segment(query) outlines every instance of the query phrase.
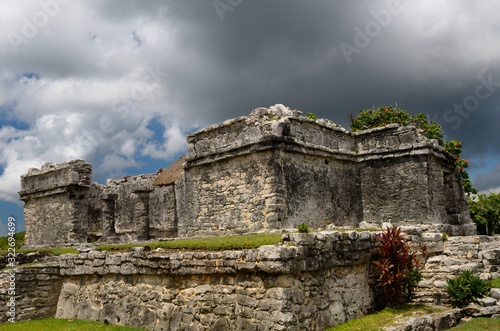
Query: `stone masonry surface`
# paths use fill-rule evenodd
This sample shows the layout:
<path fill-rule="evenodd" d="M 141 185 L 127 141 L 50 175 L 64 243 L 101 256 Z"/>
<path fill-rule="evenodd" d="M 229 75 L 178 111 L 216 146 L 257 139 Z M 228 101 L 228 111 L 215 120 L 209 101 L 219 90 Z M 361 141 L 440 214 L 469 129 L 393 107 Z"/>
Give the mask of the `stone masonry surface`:
<path fill-rule="evenodd" d="M 26 245 L 62 245 L 70 243 L 79 243 L 86 242 L 87 238 L 88 213 L 87 202 L 88 189 L 91 183 L 92 170 L 91 165 L 82 160 L 73 160 L 60 164 L 46 164 L 39 169 L 30 169 L 26 175 L 22 176 L 20 196 L 25 203 L 24 209 L 25 223 L 28 230 L 26 236 Z"/>
<path fill-rule="evenodd" d="M 52 259 L 58 262 L 57 266 L 30 266 L 14 269 L 18 279 L 25 277 L 40 282 L 18 290 L 18 300 L 24 300 L 18 311 L 19 319 L 46 318 L 49 311 L 55 313 L 55 317 L 87 319 L 159 330 L 318 330 L 362 316 L 372 310 L 374 301 L 370 276 L 370 249 L 374 237 L 368 232 L 348 232 L 342 233 L 331 231 L 315 234 L 285 234 L 283 244 L 238 251 L 208 252 L 167 252 L 138 249 L 131 252 L 117 254 L 93 251 L 86 253 L 63 255 Z M 39 300 L 39 295 L 33 290 L 45 285 L 51 274 L 58 280 L 51 283 L 50 302 L 46 299 L 44 313 L 36 317 L 28 314 Z M 54 300 L 52 293 L 57 293 L 59 300 Z M 8 285 L 1 282 L 0 287 Z"/>
<path fill-rule="evenodd" d="M 216 252 L 151 250 L 146 247 L 123 253 L 89 251 L 84 253 L 45 258 L 46 264 L 22 267 L 0 273 L 0 300 L 7 303 L 8 273 L 16 273 L 17 319 L 21 320 L 54 317 L 87 319 L 159 330 L 321 330 L 364 315 L 374 310 L 375 303 L 373 258 L 378 245 L 374 232 L 336 231 L 331 230 L 309 234 L 283 234 L 283 243 L 254 249 Z M 423 233 L 420 228 L 405 227 L 405 235 L 415 248 L 427 244 L 428 258 L 423 271 L 424 277 L 418 287 L 417 302 L 447 304 L 447 298 L 442 283 L 465 268 L 474 269 L 484 280 L 499 277 L 499 236 L 450 237 L 444 242 L 441 233 Z M 491 298 L 484 301 L 484 307 L 474 306 L 465 309 L 475 316 L 490 316 L 500 313 L 500 291 L 492 291 Z M 458 316 L 454 311 L 439 317 L 408 320 L 409 330 L 418 330 L 419 325 L 447 325 L 466 313 L 462 310 Z M 2 322 L 6 322 L 6 305 L 0 309 Z"/>
<path fill-rule="evenodd" d="M 268 108 L 256 108 L 250 115 L 228 120 L 187 135 L 188 151 L 180 178 L 172 185 L 159 187 L 151 185 L 157 174 L 134 175 L 108 181 L 105 185 L 91 183 L 92 167 L 83 160 L 74 160 L 59 164 L 46 164 L 40 169 L 32 169 L 21 178 L 22 189 L 19 193 L 24 202 L 27 231 L 26 246 L 31 247 L 63 246 L 96 241 L 104 243 L 132 242 L 171 237 L 213 236 L 261 232 L 278 232 L 296 227 L 299 223 L 307 223 L 314 228 L 325 228 L 329 225 L 356 227 L 362 224 L 380 228 L 384 222 L 406 226 L 424 226 L 430 231 L 447 233 L 452 236 L 475 234 L 475 226 L 470 220 L 467 203 L 455 157 L 439 146 L 436 140 L 429 140 L 416 128 L 390 124 L 385 127 L 351 133 L 328 120 L 315 120 L 300 116 L 301 112 L 279 105 Z"/>

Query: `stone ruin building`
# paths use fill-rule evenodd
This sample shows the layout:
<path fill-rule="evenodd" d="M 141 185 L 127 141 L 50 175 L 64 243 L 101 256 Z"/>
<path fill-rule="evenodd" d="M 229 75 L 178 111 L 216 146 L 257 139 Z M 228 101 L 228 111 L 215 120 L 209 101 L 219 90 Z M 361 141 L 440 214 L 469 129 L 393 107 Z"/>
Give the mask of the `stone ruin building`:
<path fill-rule="evenodd" d="M 326 119 L 316 120 L 301 116 L 301 112 L 279 105 L 268 108 L 257 108 L 249 115 L 228 120 L 187 135 L 188 153 L 166 169 L 155 174 L 127 176 L 117 180 L 108 180 L 105 185 L 92 183 L 92 166 L 83 160 L 74 160 L 58 164 L 47 163 L 39 169 L 31 169 L 21 179 L 20 199 L 25 201 L 26 247 L 61 246 L 95 241 L 112 243 L 176 237 L 209 236 L 280 231 L 304 222 L 313 228 L 325 228 L 329 225 L 356 227 L 381 227 L 383 222 L 390 222 L 394 225 L 419 226 L 430 231 L 445 232 L 451 235 L 475 235 L 475 226 L 470 220 L 467 203 L 455 157 L 438 145 L 437 141 L 428 139 L 415 127 L 394 125 L 357 132 L 350 132 Z"/>

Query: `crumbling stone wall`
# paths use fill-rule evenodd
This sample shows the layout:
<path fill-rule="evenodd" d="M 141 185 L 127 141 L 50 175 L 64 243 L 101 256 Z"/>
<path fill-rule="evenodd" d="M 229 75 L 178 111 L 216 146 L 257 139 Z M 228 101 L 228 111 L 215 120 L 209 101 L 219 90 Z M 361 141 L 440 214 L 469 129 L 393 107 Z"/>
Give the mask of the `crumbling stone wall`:
<path fill-rule="evenodd" d="M 2 304 L 0 307 L 0 323 L 6 323 L 10 319 L 14 321 L 29 320 L 51 318 L 55 316 L 57 305 L 62 284 L 59 265 L 37 265 L 2 271 L 0 273 L 0 301 Z M 15 314 L 11 314 L 13 308 Z M 14 303 L 9 306 L 8 303 Z"/>
<path fill-rule="evenodd" d="M 115 201 L 115 207 L 114 228 L 111 234 L 105 239 L 108 241 L 116 240 L 114 241 L 128 242 L 137 240 L 138 233 L 137 212 L 137 204 L 141 198 L 139 192 L 148 192 L 148 204 L 145 211 L 148 217 L 147 234 L 147 239 L 152 238 L 177 236 L 177 226 L 176 203 L 173 187 L 153 187 L 152 183 L 156 174 L 146 174 L 142 175 L 126 176 L 117 180 L 108 180 L 106 185 L 101 186 L 101 191 L 109 197 L 113 197 Z"/>
<path fill-rule="evenodd" d="M 436 252 L 427 261 L 423 270 L 423 280 L 418 284 L 417 301 L 428 304 L 431 303 L 438 304 L 449 303 L 449 294 L 445 291 L 446 281 L 458 275 L 464 269 L 472 270 L 484 280 L 491 280 L 500 277 L 500 235 L 490 237 L 486 236 L 450 237 L 444 242 L 442 250 Z M 437 239 L 440 235 L 434 234 Z"/>
<path fill-rule="evenodd" d="M 324 228 L 332 223 L 342 226 L 357 226 L 362 222 L 373 227 L 380 227 L 384 221 L 397 225 L 432 225 L 434 231 L 444 231 L 451 235 L 475 235 L 475 227 L 468 214 L 468 205 L 454 157 L 438 145 L 437 141 L 427 139 L 416 127 L 401 127 L 397 124 L 353 133 L 325 120 L 315 120 L 299 116 L 300 112 L 278 105 L 270 108 L 257 108 L 247 117 L 241 117 L 212 126 L 187 136 L 189 153 L 184 168 L 186 209 L 179 226 L 179 235 L 218 235 L 230 232 L 269 231 L 295 227 L 301 223 L 307 223 L 316 228 Z"/>
<path fill-rule="evenodd" d="M 58 165 L 46 164 L 41 170 L 33 169 L 22 178 L 21 199 L 26 202 L 25 209 L 29 246 L 44 246 L 81 243 L 86 241 L 117 242 L 141 241 L 155 238 L 221 235 L 242 233 L 279 231 L 292 228 L 301 223 L 307 223 L 314 228 L 325 228 L 331 225 L 381 227 L 385 221 L 396 225 L 422 225 L 433 231 L 445 232 L 451 235 L 475 235 L 475 227 L 469 216 L 467 202 L 454 156 L 439 146 L 436 140 L 429 140 L 416 128 L 391 124 L 384 127 L 352 133 L 327 120 L 315 120 L 300 116 L 300 112 L 277 105 L 270 108 L 257 108 L 250 115 L 230 120 L 187 135 L 189 153 L 186 157 L 180 179 L 168 186 L 158 187 L 151 185 L 156 174 L 135 175 L 107 181 L 106 185 L 90 184 L 91 166 L 80 159 Z"/>
<path fill-rule="evenodd" d="M 155 187 L 151 185 L 156 174 L 128 176 L 115 180 L 108 180 L 106 185 L 91 183 L 92 175 L 91 165 L 82 160 L 73 160 L 59 164 L 47 163 L 39 169 L 32 169 L 21 178 L 22 190 L 19 194 L 25 203 L 24 211 L 27 230 L 26 239 L 26 247 L 51 247 L 99 241 L 108 242 L 130 242 L 139 240 L 141 231 L 148 234 L 140 240 L 152 238 L 177 236 L 177 224 L 176 199 L 173 186 L 167 187 Z M 137 220 L 141 211 L 136 210 L 142 191 L 147 192 L 148 201 L 143 214 L 147 216 L 146 230 L 140 230 Z"/>
<path fill-rule="evenodd" d="M 91 165 L 82 160 L 74 160 L 59 164 L 46 164 L 39 169 L 30 169 L 28 173 L 21 177 L 21 186 L 20 197 L 25 203 L 24 210 L 26 229 L 27 227 L 26 246 L 61 245 L 69 243 L 79 243 L 86 242 L 88 221 L 87 195 L 91 181 L 92 169 Z"/>
<path fill-rule="evenodd" d="M 57 306 L 54 301 L 46 302 L 45 310 L 55 312 L 55 317 L 94 320 L 155 330 L 248 330 L 294 330 L 299 329 L 320 330 L 366 314 L 373 308 L 374 297 L 371 289 L 370 264 L 370 253 L 373 237 L 369 232 L 358 233 L 354 232 L 342 233 L 332 231 L 316 234 L 284 234 L 284 244 L 237 251 L 209 252 L 158 252 L 139 249 L 132 252 L 116 254 L 104 252 L 94 252 L 62 255 L 56 258 L 59 263 L 57 267 L 59 277 L 51 286 L 58 294 Z M 17 275 L 30 274 L 31 279 L 40 283 L 32 288 L 41 287 L 47 270 L 41 266 L 16 268 Z M 29 304 L 39 302 L 39 293 L 24 291 L 23 300 Z M 17 311 L 20 319 L 25 316 L 22 309 Z M 39 274 L 32 274 L 34 269 Z"/>
<path fill-rule="evenodd" d="M 5 302 L 9 301 L 7 273 L 16 273 L 16 286 L 17 320 L 34 319 L 53 317 L 86 319 L 139 327 L 154 330 L 196 330 L 201 329 L 248 330 L 321 330 L 371 312 L 374 307 L 374 271 L 372 261 L 378 244 L 374 233 L 325 231 L 319 233 L 283 235 L 283 243 L 254 249 L 216 252 L 178 252 L 156 251 L 140 248 L 124 253 L 95 252 L 63 255 L 49 258 L 51 264 L 21 267 L 0 273 L 0 297 Z M 405 228 L 405 234 L 415 248 L 427 244 L 429 254 L 417 294 L 418 302 L 448 303 L 444 288 L 445 280 L 453 277 L 463 268 L 475 269 L 485 279 L 498 277 L 500 265 L 498 243 L 500 236 L 450 237 L 444 242 L 440 233 L 424 233 L 418 228 Z M 6 322 L 9 316 L 0 314 L 0 322 Z"/>

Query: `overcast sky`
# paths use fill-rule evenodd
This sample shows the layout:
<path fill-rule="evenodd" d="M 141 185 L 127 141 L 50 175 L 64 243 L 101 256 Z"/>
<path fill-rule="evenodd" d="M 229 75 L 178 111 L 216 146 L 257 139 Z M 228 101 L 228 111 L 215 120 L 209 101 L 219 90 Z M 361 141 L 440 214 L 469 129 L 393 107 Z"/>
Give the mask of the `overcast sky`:
<path fill-rule="evenodd" d="M 484 191 L 500 190 L 500 2 L 496 0 L 307 1 L 287 0 L 198 0 L 158 1 L 96 0 L 76 1 L 60 0 L 20 1 L 0 0 L 0 220 L 0 235 L 4 234 L 7 217 L 14 216 L 18 222 L 18 232 L 24 229 L 22 207 L 17 193 L 20 189 L 20 175 L 47 162 L 60 162 L 81 157 L 94 165 L 94 181 L 99 182 L 129 174 L 151 173 L 167 166 L 186 151 L 185 134 L 211 124 L 250 113 L 254 108 L 278 103 L 323 117 L 349 128 L 348 112 L 393 104 L 416 113 L 424 113 L 442 124 L 446 138 L 463 141 L 463 157 L 469 159 L 471 179 L 477 188 Z"/>

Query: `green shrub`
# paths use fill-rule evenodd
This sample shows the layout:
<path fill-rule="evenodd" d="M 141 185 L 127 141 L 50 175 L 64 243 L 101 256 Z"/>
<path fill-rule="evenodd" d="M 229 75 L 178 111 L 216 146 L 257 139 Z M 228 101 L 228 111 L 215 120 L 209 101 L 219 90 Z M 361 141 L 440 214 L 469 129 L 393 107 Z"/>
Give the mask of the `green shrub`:
<path fill-rule="evenodd" d="M 306 118 L 313 119 L 313 120 L 317 120 L 318 118 L 312 113 L 308 112 L 306 115 Z"/>
<path fill-rule="evenodd" d="M 20 249 L 24 244 L 25 240 L 25 235 L 26 231 L 22 231 L 24 232 L 19 232 L 14 234 L 13 236 L 15 240 L 15 245 L 16 251 Z M 9 242 L 8 238 L 11 236 L 2 236 L 4 237 L 0 237 L 0 250 L 7 250 L 12 246 L 9 246 Z"/>
<path fill-rule="evenodd" d="M 419 268 L 421 264 L 417 257 L 417 251 L 413 251 L 408 242 L 401 234 L 401 228 L 397 227 L 390 229 L 388 227 L 386 232 L 376 236 L 380 244 L 378 251 L 379 260 L 373 262 L 379 268 L 381 273 L 377 283 L 377 287 L 381 287 L 386 297 L 389 306 L 393 307 L 405 301 L 411 300 L 414 295 L 414 290 L 418 283 L 423 278 Z M 426 246 L 424 245 L 420 250 L 425 257 Z"/>
<path fill-rule="evenodd" d="M 491 193 L 488 195 L 484 194 L 480 194 L 476 197 L 469 199 L 469 210 L 471 219 L 476 223 L 478 234 L 485 235 L 492 235 L 500 233 L 500 193 L 497 194 Z"/>
<path fill-rule="evenodd" d="M 449 292 L 451 302 L 453 307 L 462 307 L 483 297 L 488 293 L 491 288 L 491 282 L 481 280 L 478 276 L 474 274 L 472 270 L 463 270 L 460 275 L 452 279 L 448 280 L 445 289 Z"/>
<path fill-rule="evenodd" d="M 463 169 L 468 168 L 468 161 L 459 159 L 462 151 L 462 144 L 458 141 L 451 140 L 447 142 L 443 141 L 442 127 L 435 122 L 429 120 L 425 114 L 421 113 L 417 115 L 410 114 L 408 111 L 392 106 L 386 107 L 379 107 L 377 111 L 375 108 L 364 110 L 360 110 L 358 117 L 351 120 L 351 128 L 353 132 L 379 127 L 383 127 L 391 123 L 396 123 L 405 126 L 411 125 L 423 130 L 423 135 L 429 139 L 436 139 L 440 145 L 450 153 L 457 157 L 457 166 L 461 172 L 462 182 L 465 192 L 474 194 L 478 192 L 471 184 L 468 173 Z"/>
<path fill-rule="evenodd" d="M 298 225 L 297 224 L 297 228 L 300 234 L 301 233 L 309 233 L 310 231 L 309 226 L 308 228 L 308 224 L 302 223 Z"/>

